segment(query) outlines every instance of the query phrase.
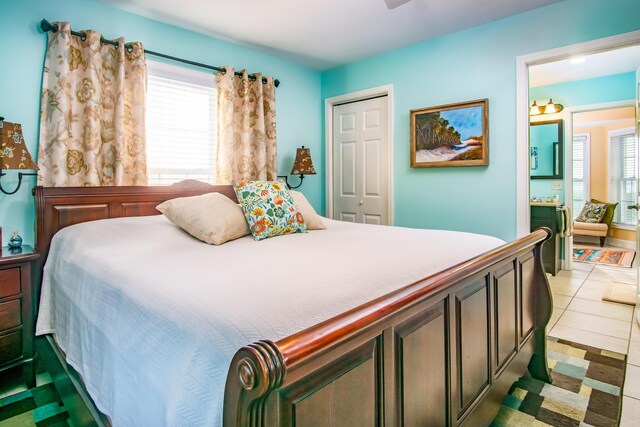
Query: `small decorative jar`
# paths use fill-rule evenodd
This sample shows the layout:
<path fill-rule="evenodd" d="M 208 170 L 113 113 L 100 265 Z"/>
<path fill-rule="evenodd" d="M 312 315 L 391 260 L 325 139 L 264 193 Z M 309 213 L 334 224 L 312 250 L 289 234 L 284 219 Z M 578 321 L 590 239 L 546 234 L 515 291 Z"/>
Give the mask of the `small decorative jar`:
<path fill-rule="evenodd" d="M 9 240 L 8 245 L 11 248 L 18 248 L 22 246 L 23 239 L 19 236 L 17 230 L 13 232 L 13 237 Z"/>

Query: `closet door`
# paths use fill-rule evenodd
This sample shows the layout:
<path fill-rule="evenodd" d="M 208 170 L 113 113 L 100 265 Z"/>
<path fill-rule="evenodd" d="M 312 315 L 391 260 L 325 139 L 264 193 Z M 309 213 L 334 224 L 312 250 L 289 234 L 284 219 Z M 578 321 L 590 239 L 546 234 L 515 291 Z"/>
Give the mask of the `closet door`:
<path fill-rule="evenodd" d="M 336 106 L 333 111 L 333 218 L 338 220 L 362 223 L 389 225 L 389 198 L 388 180 L 389 168 L 388 111 L 388 98 L 385 96 Z"/>

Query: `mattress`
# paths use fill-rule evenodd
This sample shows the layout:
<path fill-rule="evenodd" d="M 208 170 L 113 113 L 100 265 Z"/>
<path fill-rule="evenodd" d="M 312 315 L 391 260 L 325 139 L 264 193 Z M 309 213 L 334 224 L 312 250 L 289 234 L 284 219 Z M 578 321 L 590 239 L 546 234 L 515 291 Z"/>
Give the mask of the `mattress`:
<path fill-rule="evenodd" d="M 221 426 L 225 380 L 232 357 L 239 348 L 260 339 L 278 340 L 418 280 L 501 245 L 504 241 L 488 236 L 459 232 L 355 224 L 324 219 L 327 229 L 255 241 L 249 236 L 218 246 L 207 245 L 193 238 L 160 216 L 121 218 L 82 223 L 62 229 L 53 239 L 44 272 L 36 335 L 53 334 L 57 343 L 66 354 L 67 362 L 79 372 L 98 409 L 110 418 L 114 426 Z"/>

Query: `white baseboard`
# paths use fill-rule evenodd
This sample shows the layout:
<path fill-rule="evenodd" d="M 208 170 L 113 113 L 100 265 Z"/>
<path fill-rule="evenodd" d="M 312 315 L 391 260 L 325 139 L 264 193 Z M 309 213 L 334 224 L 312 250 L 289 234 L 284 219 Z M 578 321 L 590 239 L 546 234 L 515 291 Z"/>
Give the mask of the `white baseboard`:
<path fill-rule="evenodd" d="M 615 246 L 627 249 L 634 250 L 636 249 L 636 243 L 633 241 L 618 239 L 607 237 L 605 245 Z M 574 235 L 574 244 L 578 244 L 582 243 L 599 246 L 599 237 L 591 236 L 579 236 L 579 241 L 575 240 L 577 236 Z"/>

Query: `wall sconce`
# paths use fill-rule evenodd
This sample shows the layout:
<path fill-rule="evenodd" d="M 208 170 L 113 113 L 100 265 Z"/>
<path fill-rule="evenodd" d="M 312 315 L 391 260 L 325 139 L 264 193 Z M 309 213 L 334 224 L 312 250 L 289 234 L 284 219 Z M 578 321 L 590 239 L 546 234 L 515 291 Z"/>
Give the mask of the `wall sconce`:
<path fill-rule="evenodd" d="M 563 106 L 560 104 L 554 104 L 551 98 L 546 105 L 542 105 L 538 106 L 534 100 L 530 108 L 530 116 L 533 116 L 545 114 L 552 114 L 561 112 L 563 110 Z"/>
<path fill-rule="evenodd" d="M 296 157 L 290 175 L 299 175 L 300 179 L 300 183 L 296 186 L 292 187 L 288 182 L 287 176 L 278 176 L 278 178 L 283 178 L 286 184 L 289 189 L 294 189 L 299 188 L 302 184 L 305 175 L 315 175 L 316 173 L 312 161 L 309 148 L 302 146 L 301 148 L 297 148 L 296 153 Z"/>
<path fill-rule="evenodd" d="M 24 141 L 21 125 L 16 123 L 5 122 L 4 117 L 0 117 L 0 178 L 5 175 L 4 170 L 37 170 L 39 169 L 33 160 L 29 152 Z M 5 194 L 10 195 L 16 193 L 20 187 L 23 176 L 37 176 L 36 172 L 25 173 L 20 171 L 18 174 L 18 186 L 12 191 L 5 191 L 0 182 L 0 191 Z"/>

